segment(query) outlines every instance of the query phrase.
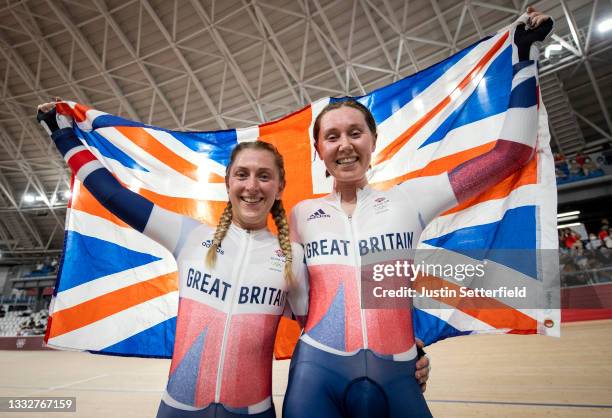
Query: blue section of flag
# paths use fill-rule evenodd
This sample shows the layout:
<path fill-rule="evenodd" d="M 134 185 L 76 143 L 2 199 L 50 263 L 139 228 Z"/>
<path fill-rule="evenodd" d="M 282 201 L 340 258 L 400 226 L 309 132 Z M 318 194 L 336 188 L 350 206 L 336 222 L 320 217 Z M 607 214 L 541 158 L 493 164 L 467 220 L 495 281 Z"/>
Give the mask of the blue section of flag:
<path fill-rule="evenodd" d="M 111 115 L 101 115 L 96 118 L 93 123 L 93 129 L 107 127 L 124 126 L 148 128 L 169 133 L 178 141 L 190 149 L 196 152 L 208 154 L 208 158 L 224 165 L 228 164 L 230 155 L 233 148 L 237 143 L 237 134 L 235 129 L 219 131 L 199 132 L 184 132 L 169 130 L 132 121 Z"/>
<path fill-rule="evenodd" d="M 509 107 L 514 108 L 526 108 L 537 105 L 537 95 L 532 94 L 536 89 L 536 81 L 535 77 L 530 77 L 519 84 L 513 89 L 511 94 Z"/>
<path fill-rule="evenodd" d="M 126 167 L 136 170 L 148 172 L 147 169 L 139 164 L 127 154 L 119 149 L 103 136 L 94 131 L 84 131 L 80 129 L 74 124 L 74 130 L 76 135 L 83 140 L 90 146 L 96 148 L 103 156 L 117 161 Z"/>
<path fill-rule="evenodd" d="M 507 47 L 491 64 L 476 88 L 465 102 L 451 113 L 419 148 L 423 147 L 442 140 L 447 134 L 451 130 L 498 114 L 507 111 L 509 100 L 509 87 L 512 82 L 512 72 L 510 67 L 512 56 L 512 51 L 511 47 Z M 499 138 L 491 138 L 491 140 L 495 140 Z"/>
<path fill-rule="evenodd" d="M 356 97 L 356 99 L 370 109 L 374 117 L 377 124 L 382 123 L 394 113 L 412 100 L 448 71 L 463 58 L 477 45 L 489 38 L 485 38 L 480 41 L 459 52 L 443 61 L 387 86 L 374 91 L 366 96 Z"/>
<path fill-rule="evenodd" d="M 454 251 L 475 259 L 493 261 L 518 271 L 533 278 L 537 278 L 536 227 L 536 206 L 524 206 L 507 210 L 500 221 L 458 229 L 442 236 L 424 241 L 428 245 Z"/>
<path fill-rule="evenodd" d="M 62 269 L 62 276 L 56 291 L 60 292 L 108 275 L 135 268 L 159 260 L 159 258 L 152 255 L 131 250 L 113 243 L 81 234 L 75 231 L 69 231 L 66 235 L 66 242 L 63 265 L 72 267 Z M 99 257 L 101 253 L 105 257 Z"/>
<path fill-rule="evenodd" d="M 100 128 L 111 127 L 119 127 L 123 126 L 130 127 L 146 127 L 150 126 L 139 122 L 129 120 L 118 116 L 107 114 L 102 114 L 104 115 L 97 116 L 92 123 L 92 128 L 95 130 Z"/>
<path fill-rule="evenodd" d="M 462 335 L 467 335 L 471 333 L 471 331 L 461 331 L 448 324 L 447 322 L 422 310 L 415 308 L 412 312 L 413 326 L 415 337 L 421 339 L 426 346 L 446 338 Z"/>
<path fill-rule="evenodd" d="M 175 331 L 176 327 L 176 317 L 169 319 L 106 348 L 98 352 L 100 354 L 115 354 L 124 355 L 127 353 L 135 353 L 139 356 L 161 358 L 171 358 L 173 352 Z"/>
<path fill-rule="evenodd" d="M 513 65 L 512 69 L 513 71 L 513 75 L 515 75 L 521 70 L 533 64 L 535 62 L 531 60 L 524 60 L 526 61 L 521 61 Z"/>
<path fill-rule="evenodd" d="M 213 160 L 225 166 L 229 164 L 230 155 L 232 150 L 237 143 L 237 135 L 236 130 L 229 130 L 210 132 L 188 132 L 167 131 L 171 134 L 179 141 L 194 151 L 208 154 L 208 158 Z"/>

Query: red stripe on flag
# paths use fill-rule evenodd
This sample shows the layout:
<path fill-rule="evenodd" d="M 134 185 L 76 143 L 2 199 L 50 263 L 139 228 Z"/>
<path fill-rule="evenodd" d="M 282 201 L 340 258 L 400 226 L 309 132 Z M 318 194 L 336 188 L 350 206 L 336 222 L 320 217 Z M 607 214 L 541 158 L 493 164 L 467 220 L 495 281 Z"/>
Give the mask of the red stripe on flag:
<path fill-rule="evenodd" d="M 379 164 L 392 158 L 419 130 L 434 117 L 442 111 L 446 106 L 452 102 L 451 95 L 448 95 L 431 110 L 410 127 L 402 134 L 380 152 L 372 158 L 372 165 Z M 473 78 L 483 71 L 485 65 L 492 59 L 495 54 L 502 46 L 508 37 L 509 33 L 507 31 L 492 47 L 458 85 L 453 92 L 459 90 L 463 90 Z"/>
<path fill-rule="evenodd" d="M 72 307 L 55 312 L 52 316 L 53 326 L 49 333 L 48 338 L 53 338 L 86 326 L 132 307 L 168 293 L 177 290 L 178 277 L 177 272 L 166 274 L 152 279 L 125 287 L 92 299 Z"/>
<path fill-rule="evenodd" d="M 225 183 L 225 178 L 215 173 L 210 172 L 208 176 L 207 183 Z"/>
<path fill-rule="evenodd" d="M 114 215 L 98 202 L 96 198 L 80 183 L 77 191 L 73 186 L 73 195 L 71 199 L 72 204 L 71 208 L 75 210 L 81 211 L 107 220 L 121 227 L 131 228 L 127 224 Z"/>
<path fill-rule="evenodd" d="M 413 287 L 418 289 L 425 288 L 429 291 L 442 290 L 447 289 L 455 291 L 456 297 L 431 297 L 431 299 L 437 300 L 447 305 L 455 308 L 469 315 L 498 329 L 529 330 L 535 329 L 537 325 L 537 321 L 514 308 L 503 303 L 493 298 L 481 297 L 462 297 L 460 291 L 460 286 L 434 276 L 425 276 L 419 275 L 415 281 Z"/>
<path fill-rule="evenodd" d="M 312 180 L 309 161 L 311 161 L 311 150 L 309 130 L 312 119 L 312 110 L 310 105 L 281 119 L 267 124 L 259 125 L 259 139 L 273 144 L 284 157 L 287 186 L 283 194 L 283 203 L 288 213 L 295 204 L 301 201 L 313 197 Z"/>
<path fill-rule="evenodd" d="M 198 180 L 197 173 L 198 167 L 194 164 L 178 155 L 160 142 L 143 128 L 137 127 L 116 126 L 115 129 L 141 148 L 154 157 L 176 171 L 196 181 Z"/>
<path fill-rule="evenodd" d="M 67 103 L 63 102 L 58 102 L 56 105 L 57 111 L 61 114 L 63 114 L 71 117 L 78 122 L 82 122 L 86 120 L 86 113 L 90 108 L 81 104 L 76 104 L 74 108 L 71 108 Z"/>
<path fill-rule="evenodd" d="M 88 150 L 84 150 L 80 151 L 75 154 L 69 158 L 67 162 L 71 169 L 73 173 L 78 174 L 79 170 L 86 164 L 92 161 L 97 160 L 95 156 Z"/>
<path fill-rule="evenodd" d="M 193 218 L 211 225 L 217 225 L 219 219 L 227 204 L 227 201 L 207 201 L 188 198 L 172 197 L 156 193 L 150 190 L 140 188 L 139 194 L 159 206 L 167 210 L 179 213 Z"/>

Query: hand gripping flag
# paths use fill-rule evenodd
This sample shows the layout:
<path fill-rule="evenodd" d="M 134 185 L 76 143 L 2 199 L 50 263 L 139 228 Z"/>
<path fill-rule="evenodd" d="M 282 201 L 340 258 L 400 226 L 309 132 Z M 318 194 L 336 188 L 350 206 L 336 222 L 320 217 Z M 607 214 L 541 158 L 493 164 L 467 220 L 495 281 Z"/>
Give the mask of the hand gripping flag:
<path fill-rule="evenodd" d="M 539 105 L 539 127 L 536 155 L 526 166 L 481 195 L 442 214 L 425 229 L 417 248 L 437 250 L 431 254 L 460 261 L 470 257 L 488 262 L 487 278 L 508 278 L 510 284 L 535 289 L 540 303 L 536 310 L 517 307 L 503 298 L 489 297 L 487 308 L 462 305 L 461 298 L 422 297 L 415 301 L 415 333 L 428 344 L 450 336 L 474 333 L 524 333 L 559 334 L 558 287 L 558 266 L 540 262 L 537 250 L 557 248 L 555 179 L 545 109 Z M 101 206 L 78 180 L 74 179 L 66 224 L 65 249 L 52 303 L 46 341 L 50 346 L 124 355 L 171 357 L 178 300 L 176 265 L 171 255 L 159 245 L 132 229 Z M 273 143 L 285 157 L 287 185 L 283 198 L 288 210 L 301 200 L 329 193 L 333 185 L 314 149 L 311 128 L 317 114 L 331 99 L 327 97 L 276 121 L 249 128 L 209 132 L 178 132 L 134 122 L 71 102 L 58 105 L 58 112 L 72 116 L 77 137 L 124 185 L 162 207 L 214 224 L 228 200 L 223 179 L 232 147 L 239 142 L 259 140 Z M 510 105 L 513 73 L 521 70 L 507 29 L 425 70 L 358 98 L 373 113 L 379 128 L 377 147 L 369 177 L 374 187 L 388 187 L 416 177 L 440 174 L 493 148 Z M 299 330 L 291 322 L 284 322 L 277 337 L 276 357 L 289 357 Z M 489 254 L 488 250 L 521 249 L 532 254 L 521 265 Z M 435 288 L 459 286 L 452 277 L 427 277 L 418 279 Z M 481 250 L 477 257 L 468 250 Z"/>

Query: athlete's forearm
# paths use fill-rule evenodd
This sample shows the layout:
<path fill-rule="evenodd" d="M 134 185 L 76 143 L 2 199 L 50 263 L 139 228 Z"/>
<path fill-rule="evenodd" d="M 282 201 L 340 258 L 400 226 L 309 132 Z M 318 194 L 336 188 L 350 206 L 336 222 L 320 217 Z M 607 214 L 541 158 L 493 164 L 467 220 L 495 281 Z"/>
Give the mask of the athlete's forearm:
<path fill-rule="evenodd" d="M 152 202 L 124 187 L 117 180 L 101 163 L 92 152 L 88 150 L 76 136 L 71 128 L 63 128 L 53 132 L 51 136 L 56 146 L 75 175 L 101 204 L 119 218 L 138 231 L 143 232 L 146 226 L 154 206 Z"/>
<path fill-rule="evenodd" d="M 500 135 L 493 149 L 486 153 L 461 164 L 449 172 L 449 179 L 458 202 L 462 202 L 477 195 L 490 188 L 518 170 L 530 161 L 534 153 L 536 145 L 538 125 L 538 93 L 536 81 L 536 64 L 532 61 L 523 61 L 516 65 L 508 108 Z"/>

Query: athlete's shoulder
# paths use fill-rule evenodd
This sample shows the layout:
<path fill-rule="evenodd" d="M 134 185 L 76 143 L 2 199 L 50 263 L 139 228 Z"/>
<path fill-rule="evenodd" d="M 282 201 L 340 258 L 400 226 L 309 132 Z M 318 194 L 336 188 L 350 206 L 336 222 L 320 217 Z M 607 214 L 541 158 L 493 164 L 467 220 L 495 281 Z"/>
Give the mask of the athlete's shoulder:
<path fill-rule="evenodd" d="M 306 199 L 299 202 L 293 207 L 292 212 L 295 215 L 302 214 L 308 212 L 309 209 L 315 206 L 322 201 L 322 198 L 312 198 L 310 199 Z"/>
<path fill-rule="evenodd" d="M 191 235 L 206 236 L 210 236 L 214 235 L 217 227 L 203 222 L 197 219 L 186 217 L 184 218 L 182 227 L 187 234 Z"/>
<path fill-rule="evenodd" d="M 302 201 L 295 205 L 292 211 L 292 218 L 298 222 L 308 220 L 317 215 L 324 216 L 328 212 L 327 208 L 328 204 L 325 196 L 320 198 L 316 198 L 308 199 Z"/>
<path fill-rule="evenodd" d="M 318 205 L 323 203 L 326 201 L 327 195 L 326 197 L 322 197 L 316 198 L 305 199 L 297 203 L 294 207 L 294 209 L 299 207 L 301 211 L 302 208 L 307 208 L 312 206 L 314 205 Z"/>

